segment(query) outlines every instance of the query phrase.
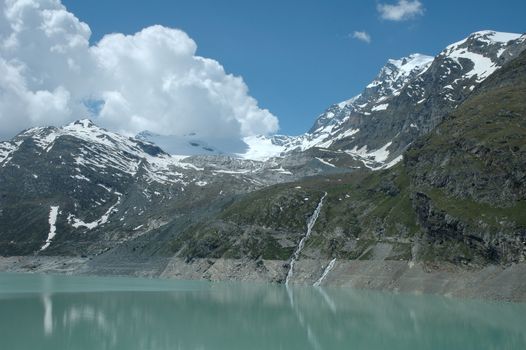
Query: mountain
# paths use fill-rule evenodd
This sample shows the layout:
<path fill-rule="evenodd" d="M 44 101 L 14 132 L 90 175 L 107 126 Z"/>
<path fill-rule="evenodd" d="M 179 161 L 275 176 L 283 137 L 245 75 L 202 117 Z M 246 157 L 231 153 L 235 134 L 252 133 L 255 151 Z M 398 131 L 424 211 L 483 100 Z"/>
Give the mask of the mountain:
<path fill-rule="evenodd" d="M 503 33 L 491 31 L 481 31 L 472 34 L 468 37 L 447 47 L 435 57 L 417 54 L 396 60 L 389 60 L 374 80 L 358 95 L 348 100 L 331 106 L 319 116 L 310 130 L 306 133 L 297 137 L 280 137 L 271 140 L 278 154 L 284 154 L 301 151 L 315 147 L 335 151 L 345 152 L 371 169 L 382 169 L 393 165 L 400 161 L 402 152 L 417 138 L 433 129 L 441 122 L 443 117 L 452 111 L 470 95 L 474 88 L 491 74 L 515 57 L 526 48 L 526 35 Z"/>
<path fill-rule="evenodd" d="M 324 272 L 318 261 L 374 261 L 379 262 L 402 261 L 407 265 L 380 265 L 395 269 L 395 277 L 387 282 L 396 286 L 396 280 L 416 263 L 423 263 L 431 270 L 448 264 L 478 270 L 489 265 L 509 265 L 526 261 L 526 221 L 523 214 L 526 209 L 526 56 L 525 50 L 518 58 L 510 62 L 474 88 L 471 94 L 431 132 L 418 138 L 408 149 L 400 163 L 387 170 L 373 172 L 362 170 L 352 173 L 308 178 L 296 182 L 274 185 L 241 197 L 214 218 L 194 225 L 175 239 L 171 245 L 173 252 L 186 260 L 248 258 L 260 263 L 259 273 L 270 275 L 277 281 L 283 282 L 291 268 L 290 259 L 299 248 L 298 259 L 303 259 L 310 270 L 301 270 L 294 281 L 313 283 Z M 267 260 L 283 262 L 283 266 L 271 268 Z M 316 217 L 310 232 L 306 226 L 309 217 Z M 348 279 L 354 275 L 352 271 L 338 272 Z"/>
<path fill-rule="evenodd" d="M 332 106 L 319 117 L 309 132 L 313 134 L 329 131 L 327 127 L 331 125 L 339 124 L 347 118 L 353 111 L 360 112 L 367 116 L 374 111 L 384 110 L 387 106 L 381 103 L 393 96 L 399 96 L 402 89 L 428 69 L 433 61 L 434 57 L 420 54 L 413 54 L 397 60 L 393 59 L 388 60 L 387 64 L 382 68 L 377 76 L 365 89 L 362 93 L 348 100 Z"/>
<path fill-rule="evenodd" d="M 0 145 L 0 256 L 34 255 L 35 259 L 82 256 L 82 271 L 99 274 L 144 274 L 190 278 L 253 279 L 312 283 L 334 269 L 343 281 L 354 272 L 337 268 L 348 262 L 368 262 L 373 270 L 385 265 L 401 274 L 416 264 L 438 269 L 482 269 L 488 266 L 508 267 L 526 260 L 526 224 L 522 214 L 526 208 L 526 149 L 524 143 L 526 136 L 526 36 L 483 31 L 451 45 L 434 58 L 417 54 L 398 60 L 390 60 L 360 95 L 329 108 L 305 135 L 245 138 L 246 150 L 238 154 L 222 151 L 196 135 L 164 139 L 176 150 L 168 153 L 151 140 L 163 141 L 163 137 L 146 131 L 134 138 L 107 131 L 86 118 L 62 127 L 31 128 Z M 186 149 L 197 150 L 193 155 L 180 155 Z"/>
<path fill-rule="evenodd" d="M 24 131 L 8 142 L 0 142 L 0 201 L 1 254 L 27 254 L 39 251 L 48 239 L 50 231 L 49 221 L 53 220 L 56 234 L 53 243 L 40 252 L 58 254 L 89 253 L 96 249 L 130 239 L 164 223 L 173 216 L 193 215 L 193 205 L 205 205 L 204 212 L 217 201 L 224 201 L 234 195 L 247 192 L 271 184 L 298 177 L 274 162 L 263 163 L 222 156 L 210 157 L 185 157 L 169 155 L 154 144 L 135 138 L 128 138 L 101 128 L 89 120 L 80 120 L 63 127 L 34 128 Z"/>

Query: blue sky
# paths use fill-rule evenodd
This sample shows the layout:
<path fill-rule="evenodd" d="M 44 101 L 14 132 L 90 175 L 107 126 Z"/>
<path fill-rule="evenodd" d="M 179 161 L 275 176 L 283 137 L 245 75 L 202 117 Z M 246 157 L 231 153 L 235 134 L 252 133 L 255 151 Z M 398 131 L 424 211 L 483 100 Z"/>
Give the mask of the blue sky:
<path fill-rule="evenodd" d="M 382 19 L 377 8 L 380 3 L 395 4 L 393 0 L 378 1 L 306 0 L 299 1 L 211 0 L 160 1 L 92 0 L 88 1 L 62 0 L 63 4 L 81 20 L 89 24 L 92 32 L 91 41 L 95 43 L 106 34 L 114 32 L 132 34 L 148 26 L 156 24 L 182 29 L 198 44 L 197 54 L 218 60 L 229 73 L 242 76 L 261 107 L 269 109 L 280 120 L 280 133 L 299 134 L 309 129 L 317 115 L 331 104 L 349 98 L 358 93 L 375 75 L 388 58 L 397 58 L 416 52 L 434 55 L 448 44 L 461 39 L 472 32 L 485 29 L 520 33 L 526 31 L 524 16 L 526 12 L 526 0 L 479 1 L 463 0 L 421 1 L 424 12 L 406 20 L 396 21 Z M 367 31 L 372 41 L 368 43 L 349 37 L 354 31 Z"/>

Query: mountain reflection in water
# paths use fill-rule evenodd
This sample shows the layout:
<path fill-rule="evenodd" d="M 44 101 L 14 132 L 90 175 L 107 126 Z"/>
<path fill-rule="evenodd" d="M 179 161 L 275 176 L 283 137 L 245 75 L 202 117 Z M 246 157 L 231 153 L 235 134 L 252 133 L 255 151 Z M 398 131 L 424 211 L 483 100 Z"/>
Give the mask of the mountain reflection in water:
<path fill-rule="evenodd" d="M 430 296 L 404 295 L 347 289 L 302 287 L 255 284 L 170 281 L 139 279 L 0 274 L 0 348 L 5 349 L 206 349 L 459 349 L 526 349 L 526 305 L 475 301 L 467 301 Z"/>

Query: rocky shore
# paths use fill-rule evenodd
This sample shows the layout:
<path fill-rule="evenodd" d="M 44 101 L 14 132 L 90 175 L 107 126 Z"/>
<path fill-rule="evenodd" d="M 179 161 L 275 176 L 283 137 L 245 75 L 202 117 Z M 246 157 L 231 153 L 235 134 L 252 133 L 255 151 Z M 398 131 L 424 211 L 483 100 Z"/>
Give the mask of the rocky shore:
<path fill-rule="evenodd" d="M 400 293 L 433 294 L 462 298 L 469 298 L 516 302 L 526 302 L 526 264 L 522 263 L 505 266 L 490 266 L 480 269 L 465 269 L 449 264 L 436 264 L 432 265 L 402 261 L 356 260 L 334 261 L 331 268 L 320 283 L 321 286 L 335 286 L 339 287 L 390 291 Z M 18 257 L 0 257 L 0 272 L 19 272 L 81 275 L 126 276 L 199 280 L 283 283 L 288 269 L 288 262 L 277 260 L 208 259 L 196 259 L 188 263 L 180 258 L 158 258 L 136 262 L 131 266 L 126 259 L 103 264 L 96 259 L 69 257 L 47 257 L 22 256 Z M 312 285 L 322 277 L 331 261 L 301 259 L 296 262 L 294 274 L 291 283 L 299 285 Z"/>

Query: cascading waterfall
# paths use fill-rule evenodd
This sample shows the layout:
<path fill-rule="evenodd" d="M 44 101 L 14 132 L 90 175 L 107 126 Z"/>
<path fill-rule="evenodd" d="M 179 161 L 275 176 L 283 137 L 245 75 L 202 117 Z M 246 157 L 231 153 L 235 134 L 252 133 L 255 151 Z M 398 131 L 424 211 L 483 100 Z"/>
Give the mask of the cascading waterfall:
<path fill-rule="evenodd" d="M 293 255 L 290 263 L 290 267 L 286 277 L 285 285 L 288 285 L 290 280 L 292 277 L 295 263 L 299 257 L 301 252 L 304 247 L 306 240 L 308 239 L 320 213 L 324 200 L 327 195 L 326 191 L 318 203 L 318 204 L 315 210 L 309 220 L 307 224 L 307 231 L 303 238 L 300 241 Z"/>

